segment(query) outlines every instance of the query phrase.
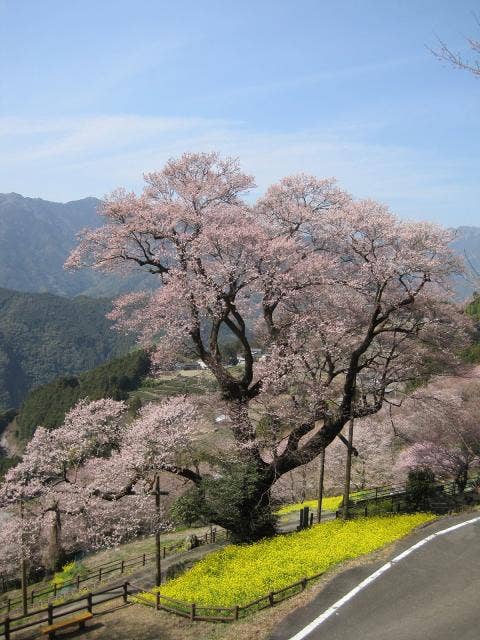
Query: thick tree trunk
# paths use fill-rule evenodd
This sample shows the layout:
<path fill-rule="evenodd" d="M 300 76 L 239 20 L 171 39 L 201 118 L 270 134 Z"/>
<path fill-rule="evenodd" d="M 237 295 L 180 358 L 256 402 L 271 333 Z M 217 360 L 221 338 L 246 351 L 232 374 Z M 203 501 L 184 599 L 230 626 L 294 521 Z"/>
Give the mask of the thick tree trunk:
<path fill-rule="evenodd" d="M 51 513 L 52 517 L 50 526 L 48 532 L 48 541 L 44 555 L 44 566 L 48 572 L 53 572 L 61 569 L 65 559 L 65 555 L 61 543 L 61 517 L 58 509 L 54 509 Z"/>
<path fill-rule="evenodd" d="M 468 470 L 469 470 L 467 465 L 464 466 L 458 473 L 455 479 L 455 480 L 459 493 L 463 493 L 465 490 L 468 479 Z"/>

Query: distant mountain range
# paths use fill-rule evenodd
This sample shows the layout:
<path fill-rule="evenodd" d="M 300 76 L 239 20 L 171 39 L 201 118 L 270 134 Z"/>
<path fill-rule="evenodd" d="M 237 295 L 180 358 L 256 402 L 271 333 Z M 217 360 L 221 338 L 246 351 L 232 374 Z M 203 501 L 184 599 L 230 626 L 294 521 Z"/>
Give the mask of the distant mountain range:
<path fill-rule="evenodd" d="M 109 276 L 89 270 L 72 273 L 64 270 L 63 263 L 76 243 L 76 234 L 85 227 L 98 227 L 102 221 L 96 212 L 100 201 L 95 198 L 87 198 L 66 203 L 57 203 L 35 198 L 27 198 L 15 193 L 0 194 L 0 287 L 27 292 L 46 292 L 69 296 L 85 295 L 95 297 L 113 297 L 129 290 L 148 287 L 151 279 L 146 275 L 138 273 L 128 278 Z"/>
<path fill-rule="evenodd" d="M 95 297 L 113 297 L 129 290 L 152 287 L 152 278 L 147 274 L 138 273 L 126 278 L 115 277 L 88 270 L 73 273 L 64 271 L 63 264 L 70 251 L 76 245 L 76 235 L 83 227 L 97 227 L 103 222 L 96 212 L 101 201 L 92 197 L 65 203 L 57 203 L 35 198 L 27 198 L 15 193 L 0 194 L 0 287 L 29 292 L 46 292 L 69 296 L 85 295 Z M 459 254 L 466 254 L 480 273 L 480 227 L 459 227 L 453 246 Z M 457 287 L 462 298 L 472 292 L 475 285 L 462 278 L 457 281 Z"/>
<path fill-rule="evenodd" d="M 480 227 L 463 226 L 456 229 L 457 238 L 453 241 L 452 245 L 456 252 L 463 257 L 466 261 L 469 273 L 465 277 L 457 278 L 456 283 L 456 287 L 458 292 L 461 297 L 466 297 L 472 294 L 473 291 L 480 289 Z"/>

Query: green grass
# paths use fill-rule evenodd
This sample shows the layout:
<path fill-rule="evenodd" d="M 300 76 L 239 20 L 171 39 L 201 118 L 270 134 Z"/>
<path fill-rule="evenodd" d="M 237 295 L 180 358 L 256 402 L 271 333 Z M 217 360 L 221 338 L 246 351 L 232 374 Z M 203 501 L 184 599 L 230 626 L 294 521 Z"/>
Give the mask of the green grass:
<path fill-rule="evenodd" d="M 435 518 L 432 514 L 419 513 L 415 514 L 362 518 L 345 522 L 336 520 L 296 533 L 275 537 L 249 545 L 232 545 L 209 555 L 184 574 L 166 583 L 161 590 L 162 595 L 188 602 L 194 602 L 201 606 L 225 606 L 244 605 L 270 592 L 284 588 L 299 580 L 325 571 L 343 561 L 361 556 L 403 537 L 416 527 Z M 155 592 L 141 595 L 153 600 Z"/>
<path fill-rule="evenodd" d="M 277 516 L 285 515 L 297 511 L 306 506 L 313 510 L 317 509 L 318 502 L 315 498 L 314 500 L 308 500 L 300 503 L 296 503 L 285 505 L 275 512 Z M 342 496 L 332 496 L 322 498 L 322 510 L 335 511 L 338 509 L 342 501 Z"/>

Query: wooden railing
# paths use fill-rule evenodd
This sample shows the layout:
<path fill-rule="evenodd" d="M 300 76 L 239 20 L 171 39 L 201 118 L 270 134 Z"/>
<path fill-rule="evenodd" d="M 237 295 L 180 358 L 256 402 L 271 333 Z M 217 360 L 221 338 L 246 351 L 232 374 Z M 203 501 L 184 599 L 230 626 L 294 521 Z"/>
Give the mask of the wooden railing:
<path fill-rule="evenodd" d="M 60 586 L 54 584 L 44 588 L 40 587 L 29 589 L 27 596 L 27 602 L 31 607 L 36 603 L 65 596 L 69 592 L 77 591 L 86 587 L 86 583 L 96 582 L 101 583 L 117 572 L 121 575 L 129 572 L 134 568 L 142 566 L 155 561 L 156 554 L 143 554 L 138 556 L 109 562 L 93 567 L 81 578 L 79 574 L 73 579 L 64 583 Z M 201 536 L 197 536 L 200 544 L 208 544 L 228 539 L 228 531 L 217 531 L 215 527 L 211 529 Z M 23 601 L 21 597 L 7 598 L 0 602 L 0 614 L 13 611 L 23 606 Z M 183 547 L 184 541 L 167 546 L 163 546 L 161 551 L 163 559 L 176 553 Z"/>
<path fill-rule="evenodd" d="M 309 582 L 316 580 L 322 576 L 323 572 L 302 579 L 276 591 L 272 591 L 244 605 L 234 605 L 233 607 L 205 605 L 177 600 L 164 595 L 157 591 L 148 593 L 142 587 L 129 583 L 128 592 L 133 598 L 133 602 L 145 605 L 158 610 L 164 610 L 194 621 L 223 622 L 233 622 L 243 617 L 253 610 L 261 610 L 275 605 L 299 593 L 305 589 Z"/>
<path fill-rule="evenodd" d="M 61 603 L 57 604 L 49 603 L 47 607 L 29 612 L 26 616 L 20 615 L 11 617 L 7 616 L 0 621 L 0 632 L 5 640 L 9 640 L 14 633 L 46 623 L 50 626 L 56 619 L 68 616 L 81 611 L 87 611 L 93 614 L 94 607 L 105 603 L 115 599 L 122 598 L 125 603 L 128 602 L 128 581 L 115 587 L 111 587 L 98 591 L 88 593 L 80 597 L 71 600 L 67 603 Z M 98 595 L 102 598 L 97 602 L 93 601 Z M 81 602 L 84 604 L 77 606 L 71 606 Z"/>

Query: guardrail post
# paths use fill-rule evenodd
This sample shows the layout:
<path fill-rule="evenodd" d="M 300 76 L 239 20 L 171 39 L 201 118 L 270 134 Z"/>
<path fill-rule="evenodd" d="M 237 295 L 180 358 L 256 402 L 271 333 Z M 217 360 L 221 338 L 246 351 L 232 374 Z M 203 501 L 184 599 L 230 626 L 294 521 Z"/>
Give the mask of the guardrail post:
<path fill-rule="evenodd" d="M 4 620 L 4 634 L 5 640 L 10 640 L 10 621 L 8 615 Z"/>
<path fill-rule="evenodd" d="M 190 618 L 193 622 L 195 620 L 196 606 L 196 604 L 194 603 L 191 604 Z"/>
<path fill-rule="evenodd" d="M 47 609 L 48 624 L 51 625 L 53 624 L 53 604 L 51 603 L 49 603 Z"/>
<path fill-rule="evenodd" d="M 87 595 L 87 608 L 89 613 L 92 613 L 93 605 L 92 597 L 92 593 L 90 591 Z"/>

